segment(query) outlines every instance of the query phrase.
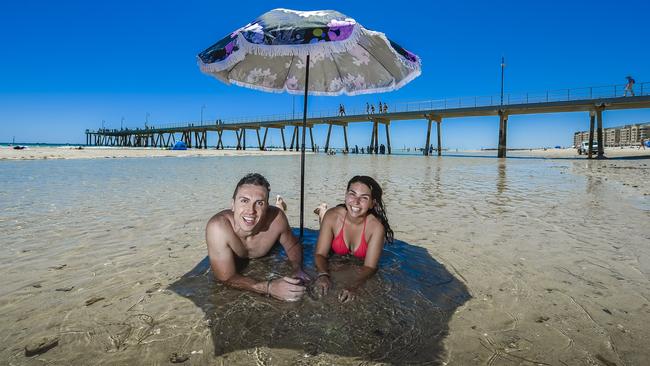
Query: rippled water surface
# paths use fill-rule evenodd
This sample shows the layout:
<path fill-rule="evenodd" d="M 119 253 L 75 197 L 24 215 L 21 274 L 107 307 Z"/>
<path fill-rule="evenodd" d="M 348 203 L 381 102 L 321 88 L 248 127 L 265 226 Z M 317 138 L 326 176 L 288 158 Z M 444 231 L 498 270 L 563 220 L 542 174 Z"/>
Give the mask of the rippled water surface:
<path fill-rule="evenodd" d="M 409 343 L 418 353 L 435 343 L 436 353 L 411 361 L 437 363 L 450 360 L 462 364 L 486 361 L 494 354 L 516 365 L 507 353 L 550 364 L 597 359 L 634 364 L 648 356 L 635 341 L 649 333 L 638 323 L 650 321 L 649 246 L 650 241 L 649 169 L 645 161 L 587 162 L 583 160 L 497 159 L 486 157 L 354 156 L 308 156 L 305 199 L 306 227 L 317 231 L 319 222 L 311 211 L 323 200 L 332 206 L 342 201 L 347 180 L 358 173 L 374 176 L 383 187 L 390 223 L 400 244 L 386 252 L 383 269 L 366 287 L 366 298 L 346 309 L 333 302 L 326 307 L 306 298 L 301 309 L 225 288 L 211 282 L 188 282 L 187 277 L 205 259 L 204 224 L 214 213 L 230 206 L 232 191 L 239 178 L 249 172 L 261 172 L 271 183 L 272 195 L 281 194 L 289 205 L 288 217 L 293 227 L 299 224 L 299 162 L 296 156 L 224 157 L 0 162 L 0 274 L 4 280 L 0 292 L 0 358 L 12 364 L 66 364 L 167 363 L 173 352 L 188 356 L 193 364 L 319 364 L 357 364 L 362 361 L 397 363 L 400 352 L 387 356 L 379 350 Z M 24 346 L 41 337 L 58 337 L 58 346 L 35 358 L 24 357 Z M 303 321 L 286 319 L 296 327 L 267 327 L 278 318 L 266 319 L 265 314 L 317 315 L 323 313 L 323 329 L 316 318 Z M 417 289 L 417 284 L 439 285 L 444 277 L 461 286 L 453 290 Z M 352 336 L 362 329 L 375 335 L 363 342 Z M 262 340 L 265 331 L 277 331 L 277 343 Z M 238 326 L 262 337 L 254 340 L 242 336 Z M 348 329 L 333 322 L 340 313 Z M 449 290 L 454 294 L 442 302 L 439 295 Z M 385 286 L 405 287 L 401 293 Z M 618 318 L 613 322 L 603 308 Z M 102 298 L 88 306 L 86 300 Z"/>

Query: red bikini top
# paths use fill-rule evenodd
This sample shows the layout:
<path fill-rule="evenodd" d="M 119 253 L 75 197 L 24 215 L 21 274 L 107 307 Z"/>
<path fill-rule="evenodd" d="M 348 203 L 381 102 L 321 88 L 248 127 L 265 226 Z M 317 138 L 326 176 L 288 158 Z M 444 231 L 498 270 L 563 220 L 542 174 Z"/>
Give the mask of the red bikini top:
<path fill-rule="evenodd" d="M 345 216 L 343 225 L 337 236 L 332 240 L 331 247 L 332 251 L 339 255 L 343 255 L 352 254 L 356 257 L 361 259 L 365 258 L 368 246 L 366 240 L 365 236 L 365 232 L 367 217 L 364 220 L 364 224 L 362 232 L 360 244 L 356 250 L 352 252 L 349 246 L 345 242 L 344 236 L 345 220 Z"/>

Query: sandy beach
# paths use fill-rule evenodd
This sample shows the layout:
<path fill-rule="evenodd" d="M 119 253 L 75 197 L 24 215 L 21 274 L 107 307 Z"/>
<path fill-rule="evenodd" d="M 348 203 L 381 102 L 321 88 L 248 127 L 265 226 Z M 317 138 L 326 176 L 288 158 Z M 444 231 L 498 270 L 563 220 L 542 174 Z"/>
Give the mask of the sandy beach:
<path fill-rule="evenodd" d="M 261 151 L 257 149 L 239 150 L 193 149 L 183 150 L 171 150 L 155 148 L 131 148 L 109 147 L 88 147 L 82 146 L 82 148 L 76 147 L 31 147 L 21 150 L 17 150 L 10 148 L 0 148 L 0 160 L 24 160 L 47 159 L 88 159 L 111 158 L 142 158 L 165 157 L 181 157 L 232 156 L 287 155 L 300 154 L 296 152 L 280 150 L 266 151 Z"/>
<path fill-rule="evenodd" d="M 47 159 L 89 159 L 112 158 L 141 158 L 164 157 L 251 156 L 260 156 L 295 155 L 300 153 L 293 151 L 285 151 L 281 149 L 262 151 L 252 148 L 241 150 L 192 149 L 184 150 L 171 150 L 155 148 L 90 147 L 81 146 L 82 148 L 72 146 L 68 147 L 29 147 L 23 150 L 15 150 L 9 147 L 0 147 L 0 160 L 24 160 Z M 579 155 L 575 149 L 571 148 L 563 149 L 526 149 L 508 151 L 508 157 L 536 157 L 554 159 L 586 159 L 586 155 Z M 605 148 L 605 155 L 609 158 L 635 158 L 650 157 L 650 149 L 639 149 L 635 147 L 627 147 L 625 148 Z M 444 152 L 443 155 L 461 155 L 465 154 L 496 155 L 496 151 L 467 150 L 467 151 Z M 307 153 L 312 154 L 308 149 Z M 416 152 L 411 155 L 418 155 Z"/>
<path fill-rule="evenodd" d="M 512 159 L 453 156 L 424 158 L 420 156 L 310 155 L 307 167 L 306 212 L 323 200 L 333 205 L 341 201 L 347 180 L 357 173 L 376 177 L 384 189 L 388 215 L 398 240 L 425 251 L 467 289 L 469 296 L 449 316 L 442 355 L 430 364 L 461 365 L 646 365 L 650 357 L 646 339 L 650 338 L 650 210 L 650 158 L 613 159 L 647 152 L 631 149 L 625 152 L 605 151 L 611 159 L 589 161 L 567 150 L 508 152 Z M 216 356 L 210 315 L 220 311 L 210 303 L 199 305 L 172 287 L 205 257 L 204 226 L 210 215 L 228 206 L 235 182 L 246 172 L 257 171 L 268 177 L 274 194 L 283 194 L 289 206 L 288 217 L 293 227 L 299 223 L 299 165 L 297 156 L 255 151 L 137 151 L 53 149 L 1 150 L 0 231 L 0 274 L 5 280 L 0 293 L 0 358 L 10 365 L 71 364 L 169 364 L 174 355 L 188 357 L 184 364 L 201 365 L 241 364 L 246 365 L 363 365 L 391 364 L 359 355 L 250 345 L 242 338 L 239 350 Z M 45 337 L 51 347 L 35 356 L 25 356 L 25 347 L 39 343 Z M 426 345 L 427 340 L 409 332 L 383 335 Z M 196 157 L 151 159 L 145 157 L 178 153 L 214 155 L 210 159 Z M 318 227 L 317 216 L 308 214 L 305 226 L 316 231 Z M 89 156 L 114 159 L 74 159 Z M 374 321 L 370 317 L 357 320 L 364 323 Z M 372 283 L 367 296 L 373 297 Z"/>

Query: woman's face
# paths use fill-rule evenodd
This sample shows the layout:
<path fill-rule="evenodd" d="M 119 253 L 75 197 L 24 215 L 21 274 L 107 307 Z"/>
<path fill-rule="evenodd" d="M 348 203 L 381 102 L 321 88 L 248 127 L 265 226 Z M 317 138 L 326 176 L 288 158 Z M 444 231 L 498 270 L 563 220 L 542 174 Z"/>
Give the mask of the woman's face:
<path fill-rule="evenodd" d="M 374 200 L 373 200 L 370 188 L 366 185 L 360 182 L 355 182 L 350 185 L 350 187 L 346 193 L 345 199 L 345 203 L 348 213 L 352 217 L 362 217 L 368 214 L 368 211 L 374 207 Z"/>

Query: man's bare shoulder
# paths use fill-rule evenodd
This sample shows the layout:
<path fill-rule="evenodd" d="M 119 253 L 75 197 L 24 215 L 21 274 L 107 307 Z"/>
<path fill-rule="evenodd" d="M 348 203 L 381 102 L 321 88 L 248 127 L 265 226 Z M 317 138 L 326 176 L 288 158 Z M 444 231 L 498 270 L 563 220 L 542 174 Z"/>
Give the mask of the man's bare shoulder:
<path fill-rule="evenodd" d="M 217 213 L 208 220 L 207 227 L 208 228 L 222 229 L 228 227 L 232 229 L 233 224 L 232 223 L 233 218 L 233 214 L 232 210 L 227 209 Z"/>

